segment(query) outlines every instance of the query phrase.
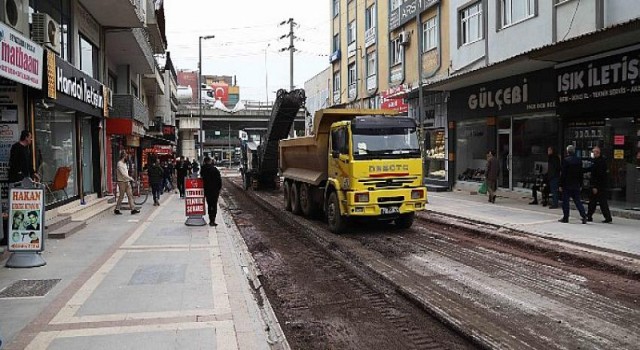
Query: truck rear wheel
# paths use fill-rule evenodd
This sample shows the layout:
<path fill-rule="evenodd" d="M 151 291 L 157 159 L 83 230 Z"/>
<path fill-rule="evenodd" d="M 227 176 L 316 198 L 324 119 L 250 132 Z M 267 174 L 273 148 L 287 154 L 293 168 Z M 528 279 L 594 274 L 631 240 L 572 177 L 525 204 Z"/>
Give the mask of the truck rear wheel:
<path fill-rule="evenodd" d="M 395 225 L 399 228 L 403 229 L 407 229 L 411 227 L 414 221 L 415 217 L 415 213 L 409 213 L 407 214 L 403 214 L 399 216 L 399 217 L 395 219 Z"/>
<path fill-rule="evenodd" d="M 300 204 L 299 187 L 299 185 L 294 182 L 291 182 L 290 199 L 292 212 L 297 215 L 300 215 L 302 212 Z"/>
<path fill-rule="evenodd" d="M 346 227 L 346 218 L 341 215 L 338 196 L 335 192 L 332 192 L 329 197 L 327 207 L 327 221 L 331 232 L 338 234 L 342 233 Z"/>
<path fill-rule="evenodd" d="M 312 187 L 307 184 L 303 183 L 299 185 L 300 202 L 300 206 L 303 214 L 307 217 L 313 217 L 316 212 L 316 206 L 313 200 Z"/>
<path fill-rule="evenodd" d="M 283 188 L 284 200 L 284 206 L 286 211 L 290 211 L 292 210 L 291 203 L 290 194 L 291 196 L 291 182 L 285 180 Z"/>

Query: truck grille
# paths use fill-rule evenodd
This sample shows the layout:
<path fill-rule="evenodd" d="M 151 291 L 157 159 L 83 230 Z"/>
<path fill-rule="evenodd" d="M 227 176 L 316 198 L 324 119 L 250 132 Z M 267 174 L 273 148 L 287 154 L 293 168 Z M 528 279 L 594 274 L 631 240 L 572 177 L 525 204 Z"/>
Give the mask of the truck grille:
<path fill-rule="evenodd" d="M 377 179 L 362 179 L 358 181 L 366 186 L 373 186 L 376 188 L 400 188 L 410 184 L 414 182 L 418 177 L 407 177 L 403 178 L 399 178 Z"/>

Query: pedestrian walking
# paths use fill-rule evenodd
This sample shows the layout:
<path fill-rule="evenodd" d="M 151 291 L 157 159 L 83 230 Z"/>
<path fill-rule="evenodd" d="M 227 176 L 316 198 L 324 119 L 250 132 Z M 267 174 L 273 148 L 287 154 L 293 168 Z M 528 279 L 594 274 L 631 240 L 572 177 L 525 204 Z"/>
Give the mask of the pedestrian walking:
<path fill-rule="evenodd" d="M 185 164 L 187 171 L 187 176 L 191 175 L 192 173 L 192 164 L 188 157 L 187 157 L 184 164 Z"/>
<path fill-rule="evenodd" d="M 158 161 L 155 157 L 150 159 L 151 160 L 151 164 L 148 169 L 148 175 L 150 184 L 152 189 L 152 193 L 154 202 L 153 206 L 158 206 L 160 205 L 159 201 L 163 186 L 164 174 L 163 170 L 158 163 Z"/>
<path fill-rule="evenodd" d="M 114 212 L 117 215 L 121 215 L 120 208 L 126 192 L 128 202 L 132 215 L 141 212 L 134 207 L 133 195 L 131 186 L 130 182 L 135 181 L 129 174 L 128 157 L 127 151 L 122 150 L 119 155 L 119 161 L 117 162 L 116 181 L 118 186 L 119 194 Z"/>
<path fill-rule="evenodd" d="M 172 179 L 173 165 L 172 167 L 171 162 L 167 162 L 165 161 L 162 166 L 163 174 L 163 189 L 165 192 L 169 192 L 173 190 Z"/>
<path fill-rule="evenodd" d="M 591 186 L 587 216 L 587 221 L 593 221 L 593 215 L 598 204 L 600 204 L 601 211 L 605 219 L 602 223 L 612 223 L 612 218 L 607 199 L 608 195 L 607 184 L 608 184 L 607 167 L 606 160 L 601 154 L 601 149 L 598 147 L 593 147 L 593 164 L 590 170 L 591 174 L 590 184 Z"/>
<path fill-rule="evenodd" d="M 192 174 L 196 174 L 197 175 L 199 173 L 200 169 L 199 165 L 196 159 L 194 159 L 191 164 L 192 170 Z"/>
<path fill-rule="evenodd" d="M 33 166 L 31 152 L 29 147 L 32 143 L 32 136 L 31 132 L 27 130 L 22 130 L 19 141 L 13 144 L 10 150 L 8 178 L 9 183 L 19 182 L 28 177 L 39 182 L 39 176 L 35 171 Z"/>
<path fill-rule="evenodd" d="M 203 180 L 204 192 L 207 204 L 210 223 L 208 224 L 211 226 L 218 226 L 215 222 L 217 211 L 217 202 L 222 185 L 220 172 L 212 163 L 212 159 L 208 156 L 204 158 L 204 163 L 201 170 L 201 176 Z"/>
<path fill-rule="evenodd" d="M 582 219 L 583 224 L 587 224 L 587 216 L 583 205 L 580 196 L 583 178 L 582 162 L 575 154 L 575 149 L 573 145 L 569 145 L 566 149 L 567 156 L 562 160 L 561 170 L 560 185 L 559 190 L 562 191 L 563 208 L 563 217 L 558 221 L 564 223 L 568 223 L 570 208 L 569 200 L 572 199 L 576 206 Z"/>
<path fill-rule="evenodd" d="M 181 156 L 176 164 L 176 169 L 177 185 L 180 195 L 181 199 L 185 197 L 185 179 L 187 175 L 188 169 L 184 161 Z"/>
<path fill-rule="evenodd" d="M 559 204 L 559 195 L 558 191 L 560 178 L 561 168 L 561 162 L 560 157 L 553 146 L 549 146 L 547 152 L 548 153 L 547 180 L 549 185 L 549 189 L 551 197 L 551 204 L 548 209 L 557 209 Z"/>
<path fill-rule="evenodd" d="M 491 203 L 495 203 L 497 187 L 497 183 L 499 172 L 499 163 L 495 155 L 495 151 L 491 150 L 487 152 L 486 178 L 486 180 L 489 197 L 488 201 Z"/>

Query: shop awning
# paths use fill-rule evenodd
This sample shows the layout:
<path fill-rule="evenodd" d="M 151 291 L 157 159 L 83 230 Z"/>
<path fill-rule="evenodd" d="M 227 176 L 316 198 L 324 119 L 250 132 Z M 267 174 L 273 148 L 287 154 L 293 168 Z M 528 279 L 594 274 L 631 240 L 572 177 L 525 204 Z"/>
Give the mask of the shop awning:
<path fill-rule="evenodd" d="M 457 73 L 445 78 L 422 85 L 425 91 L 450 91 L 464 87 L 483 83 L 516 75 L 553 67 L 559 63 L 631 45 L 637 44 L 640 36 L 640 19 L 635 19 L 624 23 L 602 29 L 579 36 L 528 51 L 503 61 L 498 62 L 473 70 Z M 412 99 L 418 97 L 418 89 L 413 89 L 406 97 Z"/>

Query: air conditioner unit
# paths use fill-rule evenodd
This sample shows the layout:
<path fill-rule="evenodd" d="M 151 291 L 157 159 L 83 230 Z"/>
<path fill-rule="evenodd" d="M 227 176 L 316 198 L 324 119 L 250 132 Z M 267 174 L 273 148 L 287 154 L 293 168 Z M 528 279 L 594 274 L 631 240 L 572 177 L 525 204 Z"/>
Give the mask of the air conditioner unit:
<path fill-rule="evenodd" d="M 17 31 L 26 36 L 28 36 L 28 30 L 29 26 L 28 17 L 28 0 L 0 0 L 0 20 Z"/>
<path fill-rule="evenodd" d="M 409 32 L 405 31 L 403 31 L 399 34 L 400 44 L 403 45 L 408 45 L 410 42 L 410 36 Z"/>
<path fill-rule="evenodd" d="M 60 25 L 55 21 L 46 13 L 34 13 L 32 16 L 33 21 L 32 30 L 32 39 L 38 43 L 44 45 L 53 51 L 59 54 L 61 49 Z"/>

